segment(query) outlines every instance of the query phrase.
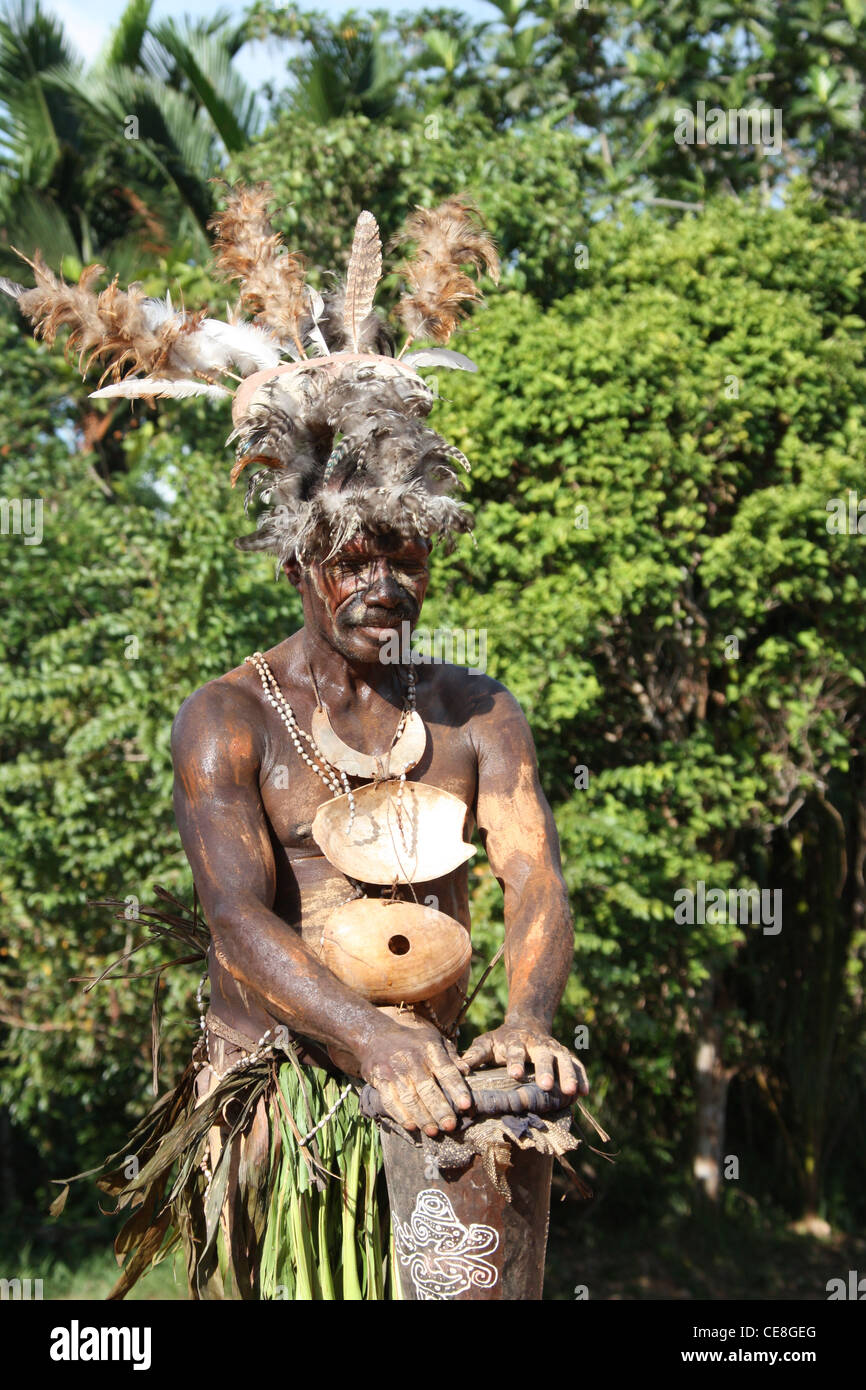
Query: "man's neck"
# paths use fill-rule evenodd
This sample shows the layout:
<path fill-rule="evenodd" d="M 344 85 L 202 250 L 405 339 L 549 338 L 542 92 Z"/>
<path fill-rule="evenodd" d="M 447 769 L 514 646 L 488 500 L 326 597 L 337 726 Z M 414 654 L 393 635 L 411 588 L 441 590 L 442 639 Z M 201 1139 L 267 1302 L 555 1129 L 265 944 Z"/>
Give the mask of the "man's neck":
<path fill-rule="evenodd" d="M 404 688 L 395 666 L 380 661 L 364 662 L 351 660 L 331 645 L 324 635 L 304 626 L 300 634 L 301 641 L 298 653 L 301 677 L 312 675 L 319 697 L 332 706 L 339 703 L 366 703 L 372 691 L 397 709 L 403 704 Z"/>

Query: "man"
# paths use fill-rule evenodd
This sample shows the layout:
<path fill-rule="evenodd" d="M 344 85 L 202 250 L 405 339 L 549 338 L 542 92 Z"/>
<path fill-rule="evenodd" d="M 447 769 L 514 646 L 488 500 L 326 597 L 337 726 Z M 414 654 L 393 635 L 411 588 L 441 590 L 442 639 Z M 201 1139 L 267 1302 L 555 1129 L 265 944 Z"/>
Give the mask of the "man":
<path fill-rule="evenodd" d="M 553 818 L 538 781 L 532 737 L 518 703 L 496 680 L 442 663 L 418 667 L 418 708 L 432 737 L 414 777 L 450 791 L 472 809 L 488 858 L 505 894 L 506 954 L 510 1002 L 503 1026 L 476 1039 L 462 1060 L 434 1024 L 409 1030 L 338 981 L 309 947 L 346 882 L 312 842 L 311 824 L 324 792 L 317 775 L 298 759 L 252 668 L 244 665 L 197 691 L 182 707 L 173 730 L 177 822 L 212 934 L 211 1009 L 238 1032 L 256 1039 L 277 1022 L 342 1053 L 343 1065 L 376 1087 L 388 1111 L 408 1130 L 451 1131 L 471 1101 L 462 1073 L 487 1062 L 503 1063 L 517 1080 L 531 1062 L 539 1085 L 549 1091 L 556 1077 L 565 1096 L 587 1089 L 581 1068 L 549 1032 L 570 969 L 573 937 Z M 286 571 L 303 599 L 304 627 L 265 655 L 303 728 L 309 728 L 318 700 L 309 671 L 347 743 L 383 752 L 401 707 L 394 668 L 379 661 L 382 642 L 405 622 L 416 625 L 428 585 L 428 545 L 419 539 L 362 536 L 332 558 L 303 569 L 295 561 Z M 424 888 L 446 913 L 470 928 L 466 865 Z M 445 1030 L 455 1021 L 465 996 L 457 984 L 429 1004 Z"/>
<path fill-rule="evenodd" d="M 468 358 L 442 347 L 479 291 L 465 268 L 498 279 L 498 255 L 473 205 L 463 196 L 411 213 L 400 236 L 415 248 L 400 270 L 407 288 L 395 309 L 408 335 L 399 353 L 374 299 L 383 253 L 373 214 L 359 214 L 344 282 L 325 296 L 306 284 L 303 259 L 287 251 L 267 220 L 269 190 L 237 188 L 218 217 L 214 273 L 240 281 L 239 303 L 226 323 L 112 284 L 97 294 L 92 266 L 72 291 L 34 255 L 35 288 L 0 282 L 48 342 L 68 326 L 68 347 L 101 358 L 114 381 L 92 395 L 155 398 L 204 394 L 231 399 L 238 455 L 231 482 L 252 467 L 246 499 L 265 502 L 254 533 L 236 542 L 241 549 L 271 552 L 303 598 L 303 629 L 191 695 L 175 719 L 172 744 L 177 822 L 209 926 L 210 1002 L 191 1064 L 135 1131 L 100 1184 L 134 1212 L 115 1245 L 127 1258 L 113 1297 L 121 1297 L 176 1240 L 183 1240 L 192 1296 L 273 1297 L 292 1279 L 294 1297 L 334 1297 L 347 1297 L 383 1297 L 382 1269 L 400 1267 L 403 1297 L 540 1297 L 552 1158 L 570 1149 L 568 1100 L 587 1089 L 583 1068 L 549 1034 L 571 963 L 572 931 L 553 818 L 540 789 L 531 736 L 517 702 L 497 681 L 447 665 L 396 667 L 385 659 L 385 644 L 417 623 L 427 588 L 430 546 L 471 528 L 469 510 L 452 496 L 465 456 L 423 423 L 436 397 L 418 371 L 423 366 L 476 370 Z M 474 820 L 504 893 L 508 1008 L 503 1024 L 458 1055 L 455 1029 L 466 1005 L 470 929 L 465 839 Z M 533 1066 L 536 1082 L 506 1099 L 469 1086 L 470 1070 L 499 1064 L 516 1083 Z M 378 1216 L 378 1132 L 363 1116 L 379 1115 L 393 1218 L 394 1252 L 389 1259 Z M 199 950 L 199 925 L 174 918 L 172 930 Z M 340 1176 L 339 1208 L 328 1202 L 334 1169 Z M 426 875 L 404 865 L 422 848 Z M 406 956 L 398 988 L 391 953 Z M 346 949 L 346 922 L 363 925 Z M 406 352 L 416 338 L 440 345 Z M 369 1083 L 359 1103 L 353 1082 Z"/>

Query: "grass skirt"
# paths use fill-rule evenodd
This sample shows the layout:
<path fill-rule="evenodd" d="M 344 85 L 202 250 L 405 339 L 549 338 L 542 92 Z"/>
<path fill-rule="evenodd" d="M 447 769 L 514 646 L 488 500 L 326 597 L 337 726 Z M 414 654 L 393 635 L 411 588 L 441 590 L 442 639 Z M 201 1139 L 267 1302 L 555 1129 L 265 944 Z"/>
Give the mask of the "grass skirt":
<path fill-rule="evenodd" d="M 380 1142 L 376 1123 L 360 1115 L 356 1089 L 309 1065 L 302 1066 L 293 1050 L 286 1061 L 271 1056 L 226 1072 L 224 1040 L 211 1036 L 209 1061 L 200 1047 L 175 1088 L 161 1097 L 130 1136 L 123 1150 L 81 1178 L 100 1172 L 96 1185 L 117 1199 L 116 1210 L 132 1212 L 114 1242 L 121 1273 L 109 1299 L 122 1299 L 144 1273 L 182 1246 L 192 1299 L 380 1300 L 401 1295 L 395 1278 Z M 65 1188 L 52 1210 L 57 1214 L 65 1201 Z"/>

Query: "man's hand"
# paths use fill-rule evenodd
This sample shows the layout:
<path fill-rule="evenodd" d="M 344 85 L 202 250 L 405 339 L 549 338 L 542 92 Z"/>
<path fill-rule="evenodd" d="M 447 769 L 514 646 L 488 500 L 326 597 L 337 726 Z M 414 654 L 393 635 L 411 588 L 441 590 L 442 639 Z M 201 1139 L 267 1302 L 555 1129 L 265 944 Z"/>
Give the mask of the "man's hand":
<path fill-rule="evenodd" d="M 554 1060 L 558 1069 L 560 1090 L 565 1096 L 587 1095 L 589 1090 L 586 1074 L 581 1062 L 572 1056 L 564 1046 L 552 1038 L 543 1023 L 528 1016 L 511 1015 L 499 1028 L 477 1037 L 463 1055 L 463 1061 L 472 1069 L 490 1062 L 506 1066 L 514 1080 L 523 1080 L 527 1059 L 534 1065 L 536 1081 L 543 1091 L 550 1090 L 554 1083 Z"/>
<path fill-rule="evenodd" d="M 393 1023 L 379 1030 L 366 1053 L 359 1057 L 363 1078 L 377 1089 L 387 1112 L 409 1132 L 422 1128 L 431 1138 L 441 1131 L 453 1131 L 457 1125 L 456 1111 L 467 1110 L 472 1105 L 471 1095 L 462 1078 L 470 1066 L 460 1058 L 454 1045 L 442 1036 L 433 1025 L 414 1018 L 411 1025 Z"/>

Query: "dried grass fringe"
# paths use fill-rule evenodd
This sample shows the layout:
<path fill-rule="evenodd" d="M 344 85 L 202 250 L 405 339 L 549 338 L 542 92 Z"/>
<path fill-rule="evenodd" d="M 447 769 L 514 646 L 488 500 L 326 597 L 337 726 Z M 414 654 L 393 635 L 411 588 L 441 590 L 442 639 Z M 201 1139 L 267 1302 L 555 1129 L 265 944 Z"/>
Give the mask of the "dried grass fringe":
<path fill-rule="evenodd" d="M 381 1300 L 400 1296 L 395 1286 L 380 1141 L 375 1123 L 359 1115 L 357 1094 L 351 1090 L 331 1118 L 303 1148 L 299 1143 L 331 1109 L 340 1096 L 340 1083 L 318 1068 L 302 1066 L 294 1055 L 285 1063 L 270 1058 L 224 1075 L 201 1098 L 197 1081 L 208 1072 L 191 1061 L 174 1090 L 161 1097 L 129 1137 L 122 1150 L 110 1156 L 100 1168 L 70 1178 L 51 1210 L 57 1216 L 65 1203 L 69 1182 L 98 1174 L 97 1187 L 116 1199 L 115 1211 L 132 1210 L 114 1243 L 121 1273 L 108 1299 L 121 1300 L 148 1271 L 182 1247 L 191 1299 Z"/>

